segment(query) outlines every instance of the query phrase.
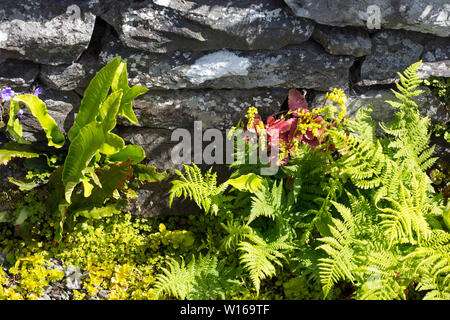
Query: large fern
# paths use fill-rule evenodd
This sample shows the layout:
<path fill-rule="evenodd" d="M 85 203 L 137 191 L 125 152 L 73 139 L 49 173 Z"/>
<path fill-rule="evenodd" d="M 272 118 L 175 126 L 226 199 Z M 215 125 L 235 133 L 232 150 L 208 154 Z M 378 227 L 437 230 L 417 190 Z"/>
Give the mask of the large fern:
<path fill-rule="evenodd" d="M 160 298 L 163 294 L 180 299 L 208 300 L 209 299 L 225 299 L 227 296 L 227 291 L 239 285 L 238 281 L 232 279 L 230 275 L 230 270 L 225 268 L 223 262 L 218 262 L 217 256 L 206 255 L 205 257 L 199 256 L 196 260 L 194 255 L 187 265 L 183 259 L 180 264 L 176 259 L 172 259 L 167 263 L 169 268 L 162 268 L 162 273 L 157 276 L 155 286 L 155 299 Z"/>
<path fill-rule="evenodd" d="M 421 65 L 421 60 L 406 69 L 403 74 L 399 73 L 400 81 L 395 83 L 399 91 L 392 90 L 399 101 L 385 101 L 395 108 L 399 109 L 395 116 L 395 121 L 388 125 L 380 124 L 386 133 L 395 137 L 388 146 L 394 149 L 395 154 L 394 157 L 405 162 L 410 166 L 419 166 L 421 170 L 425 170 L 432 166 L 436 159 L 431 157 L 434 151 L 434 146 L 429 147 L 429 141 L 431 133 L 428 132 L 429 119 L 426 117 L 421 117 L 418 111 L 418 107 L 413 98 L 423 93 L 423 90 L 416 89 L 422 82 L 417 73 Z"/>
<path fill-rule="evenodd" d="M 220 249 L 229 254 L 237 249 L 241 253 L 239 260 L 258 293 L 261 289 L 263 280 L 275 276 L 278 268 L 284 267 L 303 276 L 306 272 L 311 281 L 320 281 L 324 298 L 328 297 L 338 283 L 349 282 L 355 290 L 352 295 L 357 299 L 408 299 L 410 290 L 423 291 L 426 299 L 448 299 L 450 290 L 449 261 L 449 238 L 441 198 L 436 195 L 426 172 L 434 162 L 433 147 L 429 147 L 429 120 L 420 116 L 417 105 L 412 99 L 422 93 L 417 88 L 421 81 L 416 75 L 420 62 L 401 73 L 395 94 L 399 101 L 389 103 L 398 110 L 392 123 L 380 125 L 387 135 L 380 137 L 376 134 L 377 123 L 371 119 L 371 108 L 360 108 L 355 119 L 340 125 L 327 127 L 328 147 L 326 152 L 301 144 L 296 155 L 275 177 L 258 177 L 250 166 L 238 166 L 231 179 L 217 186 L 216 176 L 209 171 L 204 176 L 195 165 L 186 168 L 185 174 L 177 173 L 181 179 L 174 182 L 170 199 L 181 196 L 191 198 L 207 213 L 211 212 L 217 215 L 225 232 Z M 226 196 L 225 191 L 229 185 L 233 186 L 232 192 Z M 187 267 L 178 267 L 180 278 Z M 305 263 L 311 255 L 315 257 L 309 263 Z M 317 248 L 317 257 L 310 253 Z"/>
<path fill-rule="evenodd" d="M 281 260 L 286 258 L 280 250 L 286 250 L 293 249 L 293 246 L 287 243 L 285 238 L 281 238 L 269 243 L 267 243 L 260 237 L 256 235 L 247 235 L 247 238 L 251 241 L 242 241 L 239 245 L 239 250 L 244 253 L 239 257 L 245 269 L 249 271 L 251 279 L 258 294 L 259 292 L 262 279 L 275 275 L 276 271 L 275 265 L 282 266 Z"/>
<path fill-rule="evenodd" d="M 443 227 L 436 217 L 439 213 L 432 215 L 439 207 L 428 177 L 425 172 L 436 160 L 432 156 L 435 147 L 429 147 L 428 119 L 420 116 L 417 105 L 412 99 L 423 92 L 417 89 L 421 82 L 416 73 L 420 66 L 419 62 L 404 70 L 404 74 L 399 74 L 400 82 L 396 84 L 399 91 L 393 91 L 400 102 L 386 101 L 398 110 L 392 123 L 380 125 L 389 137 L 377 138 L 375 134 L 375 122 L 370 119 L 370 109 L 360 109 L 355 120 L 349 124 L 350 133 L 339 130 L 330 130 L 329 135 L 341 156 L 338 161 L 343 164 L 343 173 L 349 176 L 354 186 L 364 194 L 356 197 L 348 193 L 350 208 L 340 203 L 332 202 L 340 218 L 333 218 L 331 229 L 332 236 L 319 239 L 324 243 L 319 248 L 326 252 L 329 257 L 320 259 L 319 268 L 325 297 L 334 285 L 341 280 L 350 281 L 357 287 L 356 297 L 360 299 L 406 299 L 405 290 L 416 282 L 418 290 L 427 290 L 426 298 L 446 298 L 450 289 L 449 242 L 449 233 L 439 229 Z"/>
<path fill-rule="evenodd" d="M 212 212 L 213 214 L 217 214 L 221 198 L 221 194 L 224 192 L 228 185 L 224 184 L 217 186 L 217 173 L 211 173 L 211 169 L 208 170 L 204 176 L 200 169 L 194 164 L 191 166 L 184 165 L 185 170 L 185 174 L 183 174 L 179 171 L 175 170 L 176 174 L 180 177 L 180 180 L 172 180 L 173 185 L 170 191 L 169 200 L 169 207 L 172 204 L 174 197 L 178 197 L 182 196 L 189 199 L 194 200 L 199 207 L 205 210 L 206 213 Z"/>

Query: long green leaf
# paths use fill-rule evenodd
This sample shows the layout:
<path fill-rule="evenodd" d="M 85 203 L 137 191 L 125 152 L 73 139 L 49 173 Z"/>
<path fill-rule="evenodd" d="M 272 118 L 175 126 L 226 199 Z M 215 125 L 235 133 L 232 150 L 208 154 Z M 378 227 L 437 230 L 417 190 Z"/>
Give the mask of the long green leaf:
<path fill-rule="evenodd" d="M 108 93 L 115 75 L 116 71 L 120 64 L 120 57 L 117 57 L 109 62 L 108 64 L 101 69 L 91 81 L 83 96 L 78 114 L 75 119 L 75 123 L 68 133 L 69 140 L 73 141 L 83 127 L 94 120 L 97 116 L 101 105 L 105 99 Z"/>
<path fill-rule="evenodd" d="M 105 134 L 105 140 L 101 147 L 99 151 L 102 153 L 107 155 L 111 155 L 119 152 L 125 147 L 125 143 L 123 139 L 119 136 L 115 134 L 109 132 Z"/>
<path fill-rule="evenodd" d="M 20 191 L 28 191 L 33 189 L 37 187 L 46 183 L 47 181 L 38 182 L 32 181 L 23 181 L 15 179 L 11 177 L 8 178 L 8 179 L 10 183 L 12 183 L 18 186 Z"/>
<path fill-rule="evenodd" d="M 13 99 L 10 102 L 10 106 L 9 119 L 7 125 L 7 129 L 11 136 L 15 139 L 17 143 L 24 144 L 30 144 L 30 142 L 24 139 L 23 136 L 23 129 L 18 118 L 16 118 L 16 115 L 20 108 L 19 106 L 19 102 L 17 100 Z"/>
<path fill-rule="evenodd" d="M 112 83 L 112 90 L 114 91 L 123 90 L 124 95 L 121 102 L 119 110 L 118 115 L 122 116 L 128 119 L 132 123 L 137 124 L 138 121 L 134 112 L 132 108 L 132 101 L 137 97 L 147 92 L 149 89 L 139 86 L 133 86 L 131 89 L 128 85 L 128 80 L 127 67 L 125 62 L 122 62 L 118 68 L 115 75 L 114 79 Z"/>
<path fill-rule="evenodd" d="M 126 91 L 122 100 L 121 105 L 119 111 L 119 115 L 124 117 L 128 119 L 131 123 L 138 124 L 138 119 L 137 119 L 132 107 L 132 101 L 138 97 L 139 96 L 146 93 L 149 89 L 139 86 L 134 86 L 130 88 L 130 89 Z"/>
<path fill-rule="evenodd" d="M 120 103 L 123 94 L 122 90 L 120 90 L 110 94 L 102 104 L 99 111 L 100 119 L 102 122 L 104 131 L 107 132 L 111 131 L 116 125 L 116 119 L 120 105 Z"/>
<path fill-rule="evenodd" d="M 13 99 L 16 101 L 21 102 L 25 104 L 30 110 L 33 115 L 37 119 L 44 131 L 48 140 L 48 145 L 53 147 L 59 148 L 63 146 L 65 142 L 64 134 L 59 131 L 57 124 L 53 118 L 48 114 L 47 108 L 44 102 L 36 96 L 32 94 L 25 94 L 27 95 L 18 96 Z"/>
<path fill-rule="evenodd" d="M 81 216 L 92 219 L 100 219 L 105 217 L 109 217 L 115 214 L 120 212 L 123 207 L 127 205 L 128 201 L 124 200 L 126 201 L 122 201 L 115 203 L 100 207 L 94 207 L 89 209 L 81 210 L 74 212 L 75 217 L 76 216 Z"/>
<path fill-rule="evenodd" d="M 128 160 L 126 159 L 131 159 L 135 165 L 145 159 L 145 152 L 142 148 L 142 147 L 135 145 L 127 145 L 127 146 L 118 152 L 110 156 L 108 160 L 112 162 L 122 162 Z"/>
<path fill-rule="evenodd" d="M 18 144 L 20 143 L 14 142 L 7 142 L 0 150 L 0 164 L 6 165 L 11 159 L 16 157 L 25 158 L 36 158 L 40 156 L 40 154 L 38 153 L 28 145 Z"/>
<path fill-rule="evenodd" d="M 263 179 L 259 176 L 253 173 L 248 174 L 240 176 L 240 177 L 234 179 L 230 179 L 225 182 L 230 185 L 241 191 L 244 190 L 254 193 L 259 190 L 261 190 L 262 186 Z"/>
<path fill-rule="evenodd" d="M 149 183 L 155 182 L 159 182 L 165 179 L 170 175 L 167 171 L 161 172 L 157 172 L 156 167 L 139 164 L 134 166 L 133 165 L 134 171 L 134 176 L 136 176 L 139 180 L 144 181 L 151 182 Z"/>
<path fill-rule="evenodd" d="M 70 145 L 68 153 L 64 165 L 64 169 L 62 175 L 62 180 L 64 184 L 66 201 L 70 203 L 72 193 L 77 184 L 80 183 L 83 178 L 84 171 L 93 157 L 104 143 L 105 141 L 105 135 L 102 124 L 97 122 L 91 122 L 82 128 Z"/>

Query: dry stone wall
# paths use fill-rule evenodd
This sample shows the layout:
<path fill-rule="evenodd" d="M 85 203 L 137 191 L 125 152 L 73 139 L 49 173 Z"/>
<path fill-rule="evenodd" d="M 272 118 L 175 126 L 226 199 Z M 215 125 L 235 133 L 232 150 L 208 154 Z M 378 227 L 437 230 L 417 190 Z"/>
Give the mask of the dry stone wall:
<path fill-rule="evenodd" d="M 223 1 L 201 0 L 0 0 L 0 87 L 10 87 L 20 93 L 31 92 L 36 85 L 43 88 L 42 99 L 46 101 L 50 113 L 67 133 L 77 111 L 85 88 L 95 73 L 112 58 L 119 55 L 127 60 L 131 84 L 148 87 L 151 91 L 134 102 L 139 125 L 133 126 L 125 121 L 119 121 L 118 131 L 127 141 L 143 145 L 151 161 L 161 168 L 173 167 L 169 155 L 174 143 L 170 138 L 172 130 L 179 128 L 193 129 L 194 120 L 201 120 L 204 128 L 216 128 L 224 130 L 238 121 L 250 106 L 256 106 L 264 116 L 282 109 L 289 88 L 306 89 L 309 103 L 318 102 L 325 92 L 334 87 L 343 88 L 350 97 L 350 111 L 355 112 L 361 105 L 376 104 L 378 115 L 387 116 L 392 112 L 380 102 L 390 94 L 389 87 L 396 80 L 396 72 L 423 58 L 422 77 L 450 76 L 450 5 L 447 0 L 333 0 L 229 0 Z M 448 115 L 431 94 L 427 92 L 418 103 L 434 120 L 447 119 Z M 24 128 L 26 138 L 33 141 L 45 141 L 37 123 L 25 113 Z M 157 214 L 164 206 L 149 200 L 156 194 L 149 189 L 140 204 L 146 214 Z M 1 131 L 1 142 L 8 139 L 6 132 Z"/>

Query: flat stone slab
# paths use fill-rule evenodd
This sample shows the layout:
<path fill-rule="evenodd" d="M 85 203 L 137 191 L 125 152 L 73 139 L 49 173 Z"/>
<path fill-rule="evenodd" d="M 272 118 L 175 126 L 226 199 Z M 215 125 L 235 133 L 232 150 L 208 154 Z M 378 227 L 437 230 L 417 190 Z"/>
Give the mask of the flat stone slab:
<path fill-rule="evenodd" d="M 1 53 L 9 58 L 29 60 L 38 63 L 54 65 L 71 63 L 76 60 L 88 46 L 94 27 L 95 19 L 99 9 L 99 0 L 78 0 L 75 5 L 72 0 L 8 1 L 0 1 L 0 45 Z"/>
<path fill-rule="evenodd" d="M 336 56 L 326 53 L 318 44 L 309 41 L 297 46 L 290 46 L 274 51 L 235 51 L 223 50 L 211 52 L 182 52 L 178 51 L 168 54 L 153 54 L 127 48 L 123 46 L 118 41 L 110 40 L 106 44 L 100 55 L 101 64 L 105 64 L 115 57 L 119 55 L 128 61 L 129 76 L 131 84 L 144 86 L 151 89 L 190 89 L 203 88 L 226 89 L 248 89 L 264 87 L 281 88 L 313 88 L 327 90 L 333 87 L 347 87 L 349 79 L 349 70 L 355 59 L 349 56 Z"/>
<path fill-rule="evenodd" d="M 372 45 L 369 33 L 365 30 L 360 28 L 350 27 L 341 28 L 339 27 L 331 27 L 317 24 L 311 37 L 316 41 L 321 44 L 324 49 L 329 53 L 335 55 L 351 55 L 356 57 L 360 57 L 368 55 L 371 53 Z"/>
<path fill-rule="evenodd" d="M 0 64 L 0 88 L 9 87 L 15 91 L 28 90 L 35 81 L 39 73 L 39 65 L 28 61 L 25 61 L 9 59 Z"/>
<path fill-rule="evenodd" d="M 300 17 L 311 19 L 321 24 L 336 26 L 353 26 L 370 28 L 401 29 L 426 33 L 430 33 L 442 37 L 446 37 L 450 36 L 450 3 L 446 0 L 429 0 L 425 1 L 417 0 L 398 0 L 398 1 L 386 0 L 284 0 L 287 5 L 291 8 L 294 14 Z M 379 27 L 377 24 L 375 19 L 379 19 Z"/>
<path fill-rule="evenodd" d="M 151 52 L 163 53 L 177 50 L 190 51 L 216 50 L 225 48 L 239 50 L 278 49 L 284 46 L 299 44 L 309 39 L 314 27 L 314 23 L 306 19 L 296 17 L 285 6 L 282 0 L 264 0 L 260 1 L 242 0 L 216 1 L 210 0 L 149 0 L 137 2 L 129 1 L 112 2 L 106 5 L 107 11 L 100 16 L 112 25 L 118 33 L 122 42 L 127 46 Z"/>

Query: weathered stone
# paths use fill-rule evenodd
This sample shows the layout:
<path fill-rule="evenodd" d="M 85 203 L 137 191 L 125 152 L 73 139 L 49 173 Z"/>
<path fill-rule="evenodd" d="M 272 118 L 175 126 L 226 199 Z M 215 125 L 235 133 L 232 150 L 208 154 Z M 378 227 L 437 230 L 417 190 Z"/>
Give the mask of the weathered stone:
<path fill-rule="evenodd" d="M 396 79 L 396 73 L 402 71 L 412 64 L 420 60 L 423 49 L 423 45 L 413 40 L 412 35 L 406 36 L 405 32 L 393 30 L 385 30 L 377 33 L 372 39 L 373 46 L 372 49 L 372 54 L 365 58 L 361 67 L 361 80 L 385 80 Z"/>
<path fill-rule="evenodd" d="M 263 118 L 280 110 L 280 108 L 287 96 L 287 89 L 265 89 L 243 90 L 206 90 L 158 90 L 152 91 L 140 97 L 133 102 L 133 106 L 138 119 L 140 126 L 154 128 L 164 128 L 172 130 L 178 128 L 193 128 L 194 121 L 202 121 L 203 128 L 216 128 L 220 130 L 225 130 L 236 124 L 245 115 L 248 108 L 252 106 L 257 108 Z M 132 125 L 123 118 L 119 118 L 119 124 Z"/>
<path fill-rule="evenodd" d="M 414 0 L 336 0 L 332 1 L 324 0 L 284 0 L 296 15 L 300 17 L 312 19 L 321 24 L 336 26 L 353 26 L 373 28 L 378 27 L 375 22 L 379 14 L 380 28 L 401 29 L 433 34 L 444 37 L 450 36 L 450 5 L 447 0 L 430 0 L 426 1 Z"/>
<path fill-rule="evenodd" d="M 369 55 L 371 51 L 372 44 L 368 32 L 363 29 L 350 27 L 344 28 L 324 26 L 325 25 L 316 25 L 312 37 L 316 41 L 321 44 L 328 53 L 335 55 L 350 55 L 358 57 Z"/>
<path fill-rule="evenodd" d="M 438 77 L 450 77 L 450 60 L 444 60 L 446 61 L 430 62 L 423 62 L 418 72 L 418 74 L 421 79 L 425 79 L 433 76 Z"/>
<path fill-rule="evenodd" d="M 0 88 L 7 87 L 11 87 L 15 91 L 28 90 L 33 83 L 36 79 L 38 75 L 39 71 L 39 66 L 31 62 L 26 61 L 14 60 L 7 60 L 0 64 Z"/>
<path fill-rule="evenodd" d="M 88 46 L 92 33 L 99 4 L 98 0 L 79 0 L 75 2 L 70 0 L 42 0 L 38 1 L 0 1 L 0 47 L 2 54 L 9 58 L 24 59 L 39 63 L 55 65 L 71 63 L 77 59 Z"/>
<path fill-rule="evenodd" d="M 147 158 L 149 159 L 149 164 L 154 165 L 161 169 L 168 169 L 179 168 L 170 160 L 170 149 L 178 143 L 175 141 L 171 141 L 172 130 L 159 128 L 139 127 L 117 126 L 115 130 L 126 142 L 126 143 L 140 145 L 145 150 Z"/>
<path fill-rule="evenodd" d="M 428 78 L 432 76 L 446 77 L 450 77 L 450 38 L 444 38 L 436 37 L 430 41 L 425 45 L 423 53 L 422 58 L 424 62 L 419 71 L 419 76 L 422 78 Z"/>
<path fill-rule="evenodd" d="M 76 89 L 79 85 L 82 80 L 86 77 L 86 71 L 83 65 L 79 63 L 75 63 L 68 65 L 61 65 L 55 66 L 45 65 L 41 67 L 40 74 L 40 79 L 48 86 L 53 89 L 65 91 L 70 91 Z"/>
<path fill-rule="evenodd" d="M 101 64 L 105 64 L 115 57 L 119 55 L 128 60 L 130 82 L 134 85 L 138 84 L 150 88 L 171 89 L 198 88 L 230 89 L 235 88 L 246 89 L 262 87 L 276 87 L 289 88 L 293 87 L 306 88 L 316 88 L 328 91 L 331 87 L 346 87 L 348 83 L 349 69 L 355 59 L 349 56 L 333 56 L 328 54 L 317 44 L 309 41 L 297 46 L 290 46 L 274 51 L 232 51 L 224 50 L 213 52 L 177 52 L 170 54 L 152 54 L 139 51 L 134 51 L 120 46 L 119 42 L 109 41 L 100 55 Z"/>
<path fill-rule="evenodd" d="M 265 0 L 256 2 L 249 0 L 232 0 L 224 2 L 209 0 L 174 1 L 166 0 L 133 2 L 125 1 L 120 4 L 114 3 L 101 17 L 114 26 L 121 39 L 127 46 L 152 52 L 163 53 L 178 50 L 193 51 L 226 49 L 246 50 L 269 49 L 277 49 L 287 45 L 299 44 L 309 39 L 314 27 L 313 23 L 308 20 L 296 17 L 285 8 L 282 0 Z"/>
<path fill-rule="evenodd" d="M 44 88 L 43 92 L 39 97 L 46 103 L 49 115 L 57 122 L 60 131 L 67 133 L 73 123 L 74 117 L 80 105 L 80 97 L 76 94 L 72 92 L 60 92 Z M 32 115 L 28 108 L 23 108 L 24 112 L 24 120 L 20 121 L 23 126 L 23 136 L 29 141 L 33 142 L 37 141 L 46 143 L 47 140 L 44 133 L 37 120 Z"/>
<path fill-rule="evenodd" d="M 423 60 L 427 62 L 434 62 L 446 60 L 450 60 L 450 38 L 435 37 L 428 41 L 425 46 L 423 53 Z"/>

